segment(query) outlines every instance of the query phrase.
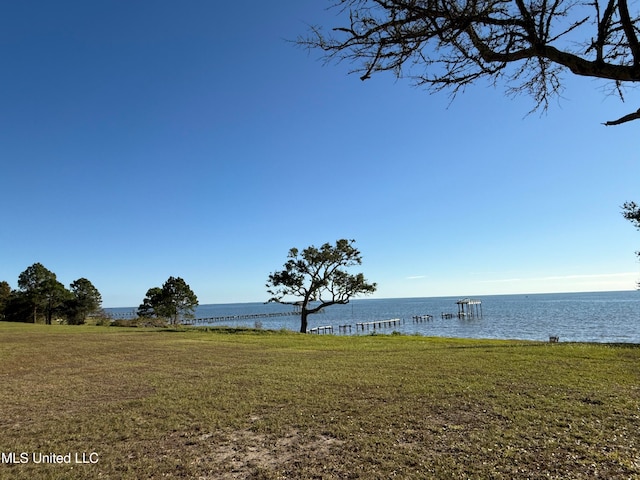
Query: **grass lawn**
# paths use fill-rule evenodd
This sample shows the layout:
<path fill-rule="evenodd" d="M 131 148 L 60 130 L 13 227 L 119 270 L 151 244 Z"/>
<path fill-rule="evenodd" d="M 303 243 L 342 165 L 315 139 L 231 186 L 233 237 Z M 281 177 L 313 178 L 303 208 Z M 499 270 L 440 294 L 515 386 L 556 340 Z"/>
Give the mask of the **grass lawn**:
<path fill-rule="evenodd" d="M 148 478 L 259 479 L 526 478 L 614 479 L 640 478 L 640 347 L 561 343 L 555 344 L 509 341 L 444 339 L 397 335 L 345 337 L 272 332 L 178 331 L 87 326 L 53 326 L 0 323 L 0 478 L 21 479 L 87 478 L 140 479 Z M 60 463 L 38 463 L 49 456 Z"/>

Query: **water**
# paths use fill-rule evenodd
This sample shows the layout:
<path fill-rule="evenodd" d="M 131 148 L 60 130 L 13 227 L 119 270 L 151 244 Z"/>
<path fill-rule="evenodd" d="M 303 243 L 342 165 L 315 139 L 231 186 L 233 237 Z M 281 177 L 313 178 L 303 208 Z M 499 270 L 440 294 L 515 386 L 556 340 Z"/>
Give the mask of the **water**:
<path fill-rule="evenodd" d="M 308 329 L 330 325 L 334 327 L 334 333 L 339 334 L 339 325 L 351 325 L 351 334 L 367 334 L 374 331 L 371 327 L 367 330 L 356 329 L 356 323 L 397 318 L 404 320 L 401 324 L 385 328 L 376 328 L 375 332 L 388 333 L 397 332 L 430 336 L 465 338 L 514 339 L 547 341 L 550 336 L 557 336 L 563 341 L 614 343 L 640 343 L 640 292 L 636 291 L 614 292 L 512 295 L 477 296 L 482 302 L 482 317 L 442 319 L 441 313 L 458 313 L 457 297 L 386 299 L 355 299 L 348 304 L 328 307 L 321 313 L 309 316 Z M 292 311 L 293 307 L 285 305 L 256 303 L 200 305 L 195 313 L 198 318 Z M 258 321 L 263 329 L 284 329 L 299 331 L 300 319 L 296 315 L 255 319 L 229 320 L 213 324 L 220 325 L 254 327 Z M 426 322 L 414 323 L 412 316 L 432 314 L 434 319 Z M 105 309 L 117 315 L 125 315 L 136 309 Z"/>

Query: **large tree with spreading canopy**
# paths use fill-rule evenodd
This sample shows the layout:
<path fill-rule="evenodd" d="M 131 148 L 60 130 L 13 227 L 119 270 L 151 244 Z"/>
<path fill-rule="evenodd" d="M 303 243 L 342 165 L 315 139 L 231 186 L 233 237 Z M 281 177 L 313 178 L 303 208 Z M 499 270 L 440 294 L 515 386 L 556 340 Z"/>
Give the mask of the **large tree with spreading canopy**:
<path fill-rule="evenodd" d="M 100 293 L 96 287 L 87 279 L 83 277 L 74 281 L 70 285 L 72 296 L 68 302 L 67 315 L 67 321 L 72 324 L 81 324 L 85 323 L 87 316 L 92 313 L 96 312 L 101 308 L 102 302 L 102 298 Z"/>
<path fill-rule="evenodd" d="M 171 276 L 167 280 L 161 287 L 153 287 L 148 290 L 142 304 L 139 307 L 137 312 L 140 317 L 160 317 L 169 319 L 171 324 L 175 325 L 186 319 L 194 318 L 196 309 L 199 303 L 196 295 L 182 277 L 175 277 Z"/>
<path fill-rule="evenodd" d="M 348 273 L 347 268 L 362 264 L 361 252 L 353 246 L 354 240 L 339 239 L 334 246 L 327 242 L 319 248 L 311 246 L 300 252 L 297 248 L 291 248 L 283 270 L 270 274 L 266 286 L 271 297 L 269 301 L 288 304 L 294 304 L 300 307 L 301 315 L 300 333 L 307 333 L 308 316 L 319 312 L 326 307 L 337 304 L 347 304 L 351 298 L 359 294 L 370 294 L 376 291 L 376 284 L 367 282 L 362 273 L 354 274 Z"/>
<path fill-rule="evenodd" d="M 20 292 L 29 303 L 33 314 L 33 322 L 36 323 L 39 312 L 45 313 L 44 314 L 46 324 L 51 324 L 54 311 L 62 305 L 69 297 L 69 292 L 65 289 L 64 285 L 57 280 L 56 274 L 49 270 L 40 263 L 34 263 L 19 275 L 18 281 L 18 285 Z"/>
<path fill-rule="evenodd" d="M 625 0 L 475 0 L 336 0 L 332 6 L 338 13 L 335 25 L 329 31 L 321 26 L 311 26 L 309 34 L 299 37 L 298 44 L 323 51 L 327 60 L 349 61 L 363 81 L 379 72 L 392 71 L 397 77 L 409 77 L 419 84 L 438 90 L 449 89 L 454 95 L 478 80 L 486 79 L 495 84 L 504 83 L 509 94 L 530 94 L 535 102 L 535 108 L 546 109 L 551 99 L 560 95 L 563 89 L 563 75 L 567 73 L 607 80 L 613 92 L 623 101 L 624 86 L 632 86 L 640 81 L 640 36 L 639 3 Z M 639 109 L 620 118 L 606 121 L 604 125 L 616 125 L 640 118 Z"/>

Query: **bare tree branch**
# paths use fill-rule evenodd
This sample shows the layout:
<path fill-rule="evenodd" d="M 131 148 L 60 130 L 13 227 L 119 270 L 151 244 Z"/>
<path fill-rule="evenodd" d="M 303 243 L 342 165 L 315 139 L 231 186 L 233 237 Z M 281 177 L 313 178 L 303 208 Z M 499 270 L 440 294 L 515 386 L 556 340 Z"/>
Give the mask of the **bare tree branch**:
<path fill-rule="evenodd" d="M 617 0 L 619 13 L 620 13 L 620 20 L 626 36 L 633 59 L 633 65 L 637 68 L 640 63 L 640 46 L 635 31 L 636 27 L 630 17 L 627 2 L 626 0 Z"/>
<path fill-rule="evenodd" d="M 526 93 L 533 97 L 536 108 L 546 109 L 550 99 L 561 93 L 564 73 L 610 80 L 622 101 L 621 85 L 640 82 L 639 6 L 637 2 L 628 4 L 627 0 L 591 0 L 587 4 L 577 0 L 337 0 L 335 5 L 344 23 L 333 28 L 328 36 L 320 27 L 310 28 L 310 36 L 298 39 L 298 44 L 310 49 L 320 49 L 329 61 L 347 61 L 355 65 L 354 69 L 364 81 L 379 72 L 390 71 L 398 77 L 409 77 L 418 85 L 430 87 L 437 91 L 447 88 L 454 93 L 483 78 L 496 83 L 503 82 L 511 93 Z"/>
<path fill-rule="evenodd" d="M 637 111 L 630 114 L 624 116 L 616 120 L 604 122 L 603 125 L 608 126 L 613 126 L 617 125 L 638 119 L 640 119 L 640 109 L 637 110 Z"/>

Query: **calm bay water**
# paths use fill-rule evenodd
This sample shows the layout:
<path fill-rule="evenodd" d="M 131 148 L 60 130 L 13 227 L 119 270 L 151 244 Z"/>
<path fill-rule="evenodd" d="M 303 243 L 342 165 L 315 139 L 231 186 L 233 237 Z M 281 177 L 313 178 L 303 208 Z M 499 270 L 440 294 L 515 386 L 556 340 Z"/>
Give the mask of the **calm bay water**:
<path fill-rule="evenodd" d="M 386 299 L 354 299 L 347 305 L 337 305 L 326 308 L 324 312 L 309 317 L 309 328 L 333 325 L 335 334 L 339 333 L 339 325 L 351 325 L 350 334 L 363 334 L 362 330 L 356 330 L 356 323 L 397 318 L 403 320 L 399 325 L 375 329 L 380 333 L 397 332 L 430 336 L 466 338 L 548 340 L 550 336 L 559 336 L 561 341 L 616 343 L 640 343 L 640 292 L 636 291 L 616 292 L 512 295 L 499 295 L 476 297 L 482 301 L 482 317 L 443 319 L 441 313 L 458 313 L 457 297 Z M 202 318 L 292 311 L 292 306 L 258 303 L 202 305 L 197 308 L 196 317 Z M 296 315 L 254 319 L 226 320 L 211 325 L 245 326 L 254 327 L 258 321 L 263 329 L 286 329 L 298 331 L 300 319 Z M 105 309 L 117 316 L 133 312 L 132 308 Z M 432 315 L 432 320 L 416 323 L 413 316 Z M 363 333 L 368 334 L 374 331 L 371 327 Z"/>

